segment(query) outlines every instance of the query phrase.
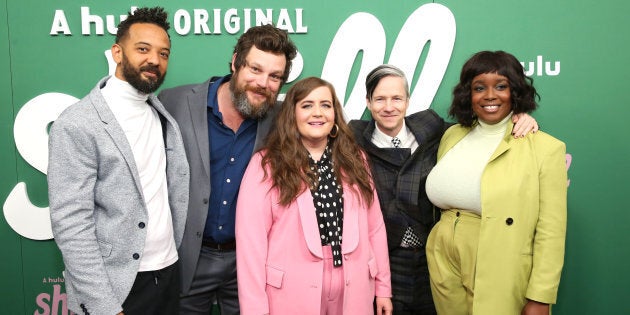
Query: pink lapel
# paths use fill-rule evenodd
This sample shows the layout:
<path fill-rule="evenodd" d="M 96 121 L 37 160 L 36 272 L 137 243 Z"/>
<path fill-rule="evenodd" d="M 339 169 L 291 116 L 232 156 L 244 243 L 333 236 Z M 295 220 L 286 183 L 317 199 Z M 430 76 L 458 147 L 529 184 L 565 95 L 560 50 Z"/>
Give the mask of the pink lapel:
<path fill-rule="evenodd" d="M 344 218 L 343 227 L 342 250 L 344 254 L 352 252 L 357 248 L 359 241 L 359 211 L 366 211 L 366 209 L 360 209 L 362 208 L 357 198 L 357 194 L 345 183 L 343 183 L 344 205 Z"/>
<path fill-rule="evenodd" d="M 306 242 L 308 247 L 312 254 L 319 258 L 323 258 L 322 247 L 313 199 L 310 190 L 307 189 L 297 197 L 297 201 L 299 214 Z"/>
<path fill-rule="evenodd" d="M 356 195 L 346 183 L 343 184 L 344 200 L 344 217 L 342 247 L 342 253 L 349 253 L 353 251 L 357 248 L 359 241 L 359 211 L 367 211 L 360 206 Z M 298 210 L 306 242 L 311 253 L 317 257 L 323 258 L 322 247 L 313 199 L 309 190 L 306 190 L 297 197 Z"/>

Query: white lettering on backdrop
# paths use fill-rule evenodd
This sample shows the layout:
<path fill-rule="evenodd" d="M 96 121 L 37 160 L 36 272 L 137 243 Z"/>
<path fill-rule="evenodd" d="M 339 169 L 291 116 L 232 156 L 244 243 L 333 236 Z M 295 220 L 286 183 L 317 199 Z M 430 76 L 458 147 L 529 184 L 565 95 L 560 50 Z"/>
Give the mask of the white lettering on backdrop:
<path fill-rule="evenodd" d="M 400 30 L 387 63 L 395 65 L 403 70 L 410 82 L 414 77 L 423 49 L 430 47 L 418 81 L 415 86 L 410 86 L 411 97 L 408 113 L 412 113 L 429 108 L 446 71 L 453 49 L 456 31 L 455 19 L 451 11 L 443 5 L 431 3 L 420 7 L 410 15 Z M 367 74 L 375 67 L 385 62 L 386 38 L 385 32 L 378 18 L 366 13 L 356 13 L 349 17 L 341 26 L 332 42 L 322 70 L 322 77 L 334 85 L 341 103 L 345 105 L 345 113 L 349 119 L 360 119 L 364 111 L 366 103 L 365 98 L 366 92 L 364 84 Z M 359 52 L 363 52 L 362 63 L 352 91 L 347 100 L 345 98 L 353 64 Z"/>
<path fill-rule="evenodd" d="M 334 85 L 341 102 L 345 105 L 346 118 L 355 119 L 360 118 L 365 109 L 365 93 L 364 80 L 370 70 L 383 63 L 393 64 L 401 68 L 410 80 L 415 77 L 416 69 L 422 69 L 417 83 L 411 87 L 409 114 L 428 108 L 442 80 L 453 49 L 456 28 L 454 16 L 449 9 L 442 5 L 431 3 L 421 6 L 410 15 L 399 32 L 388 60 L 385 60 L 386 36 L 382 25 L 376 16 L 366 13 L 357 13 L 350 16 L 338 30 L 331 44 L 322 69 L 322 77 Z M 45 93 L 30 100 L 21 108 L 15 120 L 14 137 L 19 152 L 26 162 L 41 172 L 46 174 L 48 155 L 47 147 L 48 137 L 47 130 L 50 123 L 54 121 L 64 109 L 77 101 L 76 97 L 60 93 Z M 3 209 L 6 220 L 17 233 L 25 237 L 38 240 L 52 239 L 48 207 L 42 208 L 33 205 L 28 196 L 25 183 L 21 182 L 16 185 L 4 203 Z M 362 63 L 353 87 L 348 87 L 353 64 L 359 52 L 363 53 Z M 302 55 L 297 55 L 288 82 L 295 80 L 303 69 Z M 65 17 L 57 12 L 53 29 L 60 31 L 66 29 Z M 102 31 L 100 21 L 83 10 L 82 14 L 93 18 L 86 23 L 94 23 L 98 33 Z M 423 67 L 418 67 L 420 57 L 426 46 L 429 50 Z M 115 67 L 111 60 L 111 54 L 107 50 L 106 55 L 109 62 L 109 74 L 113 74 Z M 306 31 L 301 22 L 301 11 L 295 15 L 300 17 L 297 31 Z M 205 22 L 206 14 L 197 12 L 196 16 Z M 350 96 L 345 100 L 346 91 L 350 91 Z M 198 31 L 206 32 L 202 25 Z M 85 22 L 82 31 L 86 32 Z M 194 27 L 200 26 L 196 21 Z M 107 22 L 111 24 L 109 16 Z"/>

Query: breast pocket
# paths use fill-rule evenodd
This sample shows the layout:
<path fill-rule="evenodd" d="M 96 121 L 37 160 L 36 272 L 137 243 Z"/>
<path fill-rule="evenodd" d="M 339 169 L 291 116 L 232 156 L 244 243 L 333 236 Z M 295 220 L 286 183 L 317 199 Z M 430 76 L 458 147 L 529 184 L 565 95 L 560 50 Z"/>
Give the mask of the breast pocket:
<path fill-rule="evenodd" d="M 278 269 L 270 266 L 266 266 L 266 281 L 267 285 L 269 285 L 278 289 L 280 289 L 282 286 L 283 279 L 284 275 L 284 271 Z"/>
<path fill-rule="evenodd" d="M 105 258 L 110 256 L 112 251 L 112 245 L 109 243 L 102 241 L 98 241 L 99 245 L 100 253 L 101 251 L 102 257 L 104 257 Z"/>

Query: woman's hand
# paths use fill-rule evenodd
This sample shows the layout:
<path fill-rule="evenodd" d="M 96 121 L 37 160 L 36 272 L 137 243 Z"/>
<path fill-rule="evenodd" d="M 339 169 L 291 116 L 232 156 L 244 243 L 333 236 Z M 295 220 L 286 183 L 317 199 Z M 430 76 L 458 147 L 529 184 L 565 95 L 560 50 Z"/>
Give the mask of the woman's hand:
<path fill-rule="evenodd" d="M 522 310 L 521 315 L 549 315 L 550 313 L 550 309 L 549 304 L 541 303 L 536 301 L 528 300 L 528 301 Z"/>
<path fill-rule="evenodd" d="M 393 313 L 393 306 L 391 300 L 391 298 L 380 297 L 376 297 L 376 315 L 392 315 Z"/>
<path fill-rule="evenodd" d="M 539 130 L 537 122 L 533 117 L 526 113 L 517 114 L 512 116 L 512 120 L 514 124 L 514 127 L 512 131 L 514 138 L 524 137 L 527 133 L 531 132 L 535 132 Z"/>

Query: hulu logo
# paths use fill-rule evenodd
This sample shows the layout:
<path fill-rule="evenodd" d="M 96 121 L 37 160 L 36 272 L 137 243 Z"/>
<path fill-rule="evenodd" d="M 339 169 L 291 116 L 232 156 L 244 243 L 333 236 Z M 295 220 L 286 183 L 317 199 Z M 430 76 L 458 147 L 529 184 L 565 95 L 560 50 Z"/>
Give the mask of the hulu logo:
<path fill-rule="evenodd" d="M 543 55 L 538 55 L 535 61 L 521 62 L 524 68 L 525 74 L 528 76 L 544 76 L 542 75 L 551 76 L 556 76 L 560 74 L 561 64 L 560 66 L 560 61 L 554 61 L 552 69 L 552 63 L 549 61 L 543 61 Z"/>

